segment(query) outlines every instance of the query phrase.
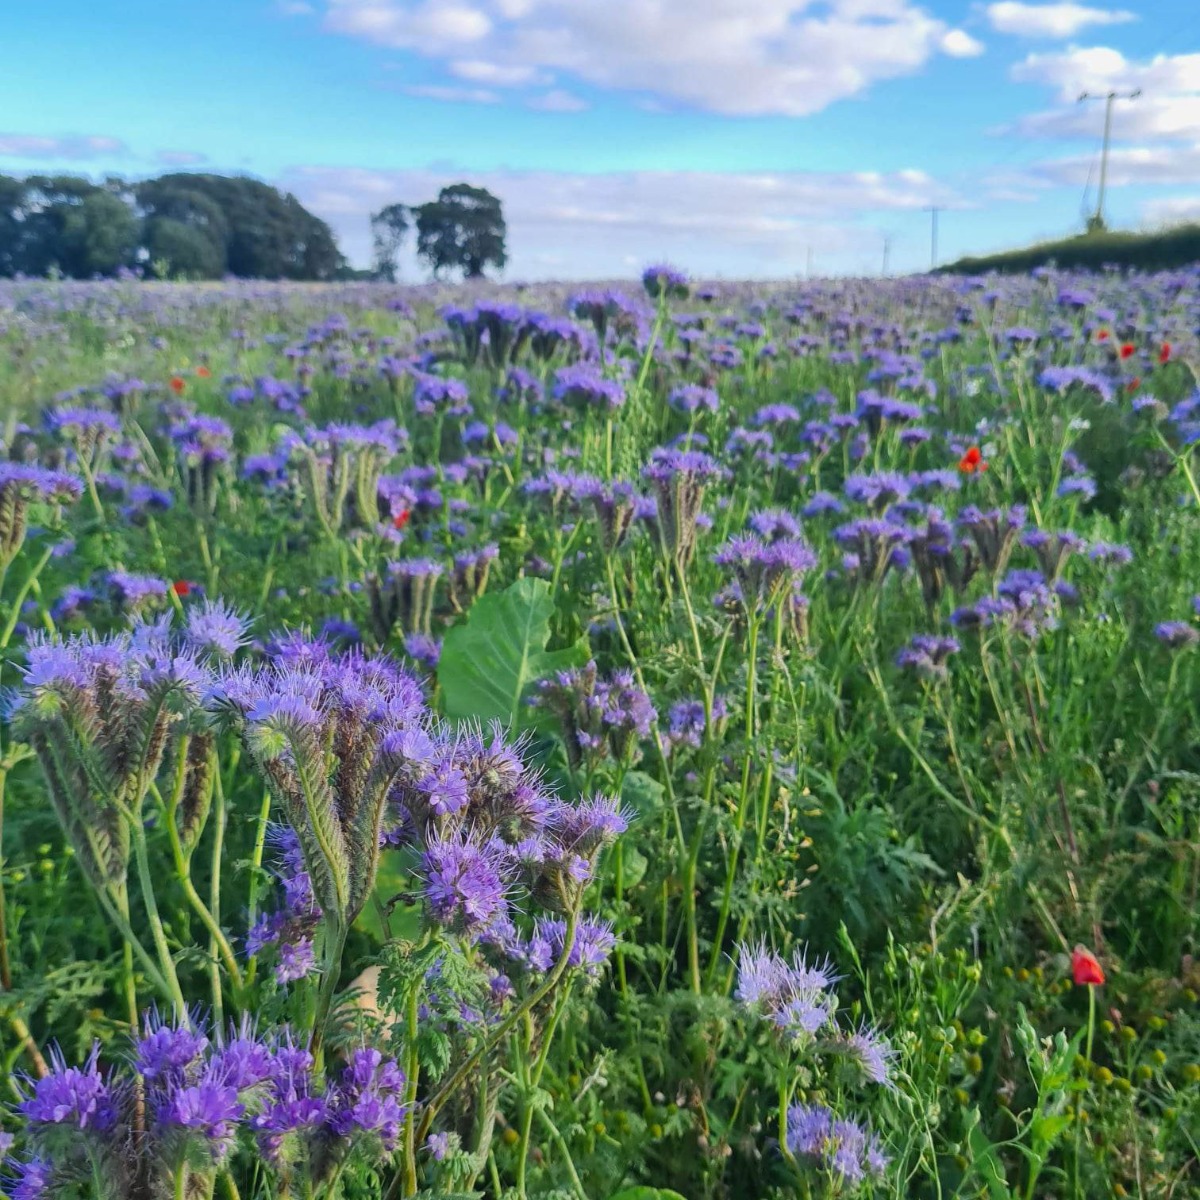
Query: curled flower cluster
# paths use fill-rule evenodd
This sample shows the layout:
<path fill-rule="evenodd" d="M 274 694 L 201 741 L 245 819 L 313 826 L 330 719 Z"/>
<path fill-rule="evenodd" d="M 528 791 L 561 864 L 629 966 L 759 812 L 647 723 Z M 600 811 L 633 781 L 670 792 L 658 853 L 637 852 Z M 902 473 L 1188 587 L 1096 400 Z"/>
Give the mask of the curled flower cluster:
<path fill-rule="evenodd" d="M 352 1152 L 380 1161 L 396 1148 L 404 1116 L 404 1075 L 396 1064 L 371 1047 L 352 1049 L 339 1070 L 315 1074 L 313 1056 L 297 1045 L 285 1027 L 259 1036 L 245 1023 L 212 1036 L 188 1022 L 167 1023 L 151 1012 L 132 1044 L 127 1065 L 102 1071 L 97 1044 L 80 1067 L 70 1066 L 55 1052 L 50 1073 L 27 1084 L 17 1110 L 24 1119 L 32 1157 L 21 1166 L 14 1196 L 56 1195 L 81 1173 L 102 1183 L 112 1195 L 171 1194 L 172 1180 L 188 1176 L 201 1189 L 243 1147 L 255 1146 L 261 1159 L 275 1171 L 282 1187 L 319 1185 Z"/>
<path fill-rule="evenodd" d="M 606 759 L 628 765 L 636 759 L 639 742 L 650 734 L 656 719 L 656 712 L 648 696 L 636 686 L 631 672 L 619 669 L 606 679 L 600 677 L 595 661 L 591 661 L 583 667 L 561 672 L 539 683 L 535 703 L 547 709 L 558 719 L 569 761 L 574 770 L 585 764 L 590 770 Z"/>
<path fill-rule="evenodd" d="M 739 947 L 736 998 L 754 1013 L 770 1022 L 779 1032 L 789 1053 L 808 1057 L 833 1056 L 851 1062 L 863 1082 L 890 1087 L 893 1050 L 881 1034 L 866 1024 L 845 1030 L 837 1022 L 836 974 L 828 961 L 810 963 L 800 951 L 789 960 L 759 944 Z M 823 1105 L 793 1105 L 785 1112 L 786 1146 L 794 1157 L 810 1160 L 851 1184 L 883 1173 L 888 1161 L 877 1139 L 855 1121 L 842 1118 Z"/>

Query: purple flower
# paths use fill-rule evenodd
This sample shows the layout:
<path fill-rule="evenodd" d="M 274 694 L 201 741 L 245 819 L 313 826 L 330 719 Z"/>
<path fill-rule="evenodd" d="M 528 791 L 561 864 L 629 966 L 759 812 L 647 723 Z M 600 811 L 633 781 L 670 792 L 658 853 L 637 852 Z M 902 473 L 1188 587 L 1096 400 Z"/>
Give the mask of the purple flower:
<path fill-rule="evenodd" d="M 720 404 L 718 394 L 714 389 L 692 384 L 677 386 L 669 395 L 668 403 L 671 408 L 679 412 L 690 415 L 703 410 L 713 413 L 718 412 Z"/>
<path fill-rule="evenodd" d="M 26 1162 L 13 1163 L 16 1173 L 12 1181 L 6 1184 L 6 1190 L 12 1200 L 40 1200 L 51 1195 L 53 1184 L 53 1167 L 49 1160 L 36 1157 Z"/>
<path fill-rule="evenodd" d="M 455 837 L 445 840 L 436 840 L 427 847 L 423 857 L 424 894 L 430 913 L 436 921 L 458 932 L 479 932 L 506 917 L 508 887 L 504 881 L 500 856 L 496 849 L 477 845 L 466 838 Z"/>
<path fill-rule="evenodd" d="M 558 369 L 552 391 L 553 397 L 560 402 L 586 408 L 598 408 L 613 411 L 622 407 L 625 402 L 625 391 L 618 382 L 603 377 L 594 366 L 586 362 Z"/>
<path fill-rule="evenodd" d="M 81 1131 L 91 1130 L 104 1134 L 116 1124 L 117 1110 L 113 1097 L 98 1068 L 99 1044 L 94 1042 L 88 1058 L 80 1068 L 66 1066 L 61 1054 L 56 1051 L 52 1053 L 52 1069 L 48 1075 L 33 1082 L 32 1094 L 18 1104 L 17 1108 L 32 1124 L 55 1125 L 69 1125 Z"/>
<path fill-rule="evenodd" d="M 665 264 L 648 266 L 643 272 L 642 277 L 643 286 L 650 298 L 685 298 L 689 293 L 689 279 L 683 271 Z"/>
<path fill-rule="evenodd" d="M 180 1083 L 171 1087 L 156 1116 L 162 1127 L 183 1129 L 200 1136 L 207 1144 L 207 1150 L 215 1164 L 223 1161 L 233 1148 L 237 1126 L 246 1111 L 244 1105 L 239 1101 L 237 1088 L 216 1074 L 209 1074 L 193 1084 Z"/>
<path fill-rule="evenodd" d="M 169 1081 L 183 1075 L 184 1071 L 196 1061 L 208 1046 L 208 1038 L 181 1024 L 171 1025 L 164 1022 L 156 1010 L 145 1018 L 145 1031 L 142 1037 L 133 1043 L 134 1064 L 139 1073 L 148 1080 Z"/>
<path fill-rule="evenodd" d="M 1155 636 L 1168 648 L 1174 650 L 1188 648 L 1195 645 L 1200 639 L 1200 631 L 1188 623 L 1181 621 L 1169 621 L 1158 624 L 1155 628 Z"/>
<path fill-rule="evenodd" d="M 375 1048 L 360 1048 L 351 1052 L 345 1069 L 329 1096 L 328 1119 L 330 1127 L 340 1138 L 360 1134 L 373 1135 L 378 1138 L 380 1151 L 391 1152 L 395 1148 L 406 1109 L 403 1103 L 405 1076 L 393 1060 L 386 1058 Z"/>
<path fill-rule="evenodd" d="M 225 660 L 233 658 L 239 648 L 246 644 L 250 621 L 220 600 L 205 599 L 202 606 L 191 609 L 187 615 L 185 639 L 190 646 L 198 652 L 212 659 Z"/>
<path fill-rule="evenodd" d="M 896 659 L 896 664 L 902 668 L 914 670 L 918 674 L 925 677 L 944 677 L 947 673 L 946 662 L 950 655 L 959 652 L 960 646 L 955 638 L 930 635 L 915 635 L 909 645 L 900 651 Z"/>
<path fill-rule="evenodd" d="M 867 1080 L 880 1085 L 891 1086 L 891 1062 L 896 1052 L 878 1032 L 865 1024 L 839 1039 L 838 1048 L 844 1055 L 853 1060 Z"/>

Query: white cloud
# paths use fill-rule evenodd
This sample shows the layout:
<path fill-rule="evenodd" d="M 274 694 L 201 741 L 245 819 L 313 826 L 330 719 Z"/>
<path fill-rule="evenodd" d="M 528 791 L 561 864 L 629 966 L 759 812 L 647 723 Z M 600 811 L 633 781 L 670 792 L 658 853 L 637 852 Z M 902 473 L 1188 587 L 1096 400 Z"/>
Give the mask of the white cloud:
<path fill-rule="evenodd" d="M 558 113 L 571 113 L 583 111 L 589 108 L 588 102 L 573 94 L 561 89 L 553 89 L 545 93 L 532 97 L 527 102 L 527 107 L 540 111 Z"/>
<path fill-rule="evenodd" d="M 1056 89 L 1061 102 L 1073 103 L 1082 92 L 1127 91 L 1137 89 L 1160 96 L 1200 95 L 1200 53 L 1176 55 L 1159 55 L 1147 62 L 1140 63 L 1127 59 L 1119 50 L 1103 47 L 1072 47 L 1062 52 L 1030 55 L 1012 69 L 1012 78 L 1019 82 L 1039 83 Z"/>
<path fill-rule="evenodd" d="M 1192 196 L 1159 198 L 1148 202 L 1142 206 L 1141 215 L 1146 224 L 1160 226 L 1191 222 L 1200 222 L 1200 194 Z"/>
<path fill-rule="evenodd" d="M 496 91 L 480 88 L 465 88 L 437 85 L 414 85 L 402 89 L 406 94 L 419 98 L 436 100 L 451 103 L 486 104 L 497 104 L 502 98 Z"/>
<path fill-rule="evenodd" d="M 592 85 L 646 95 L 722 113 L 803 115 L 819 111 L 834 101 L 861 93 L 876 82 L 917 72 L 938 52 L 961 57 L 981 53 L 981 44 L 908 0 L 539 0 L 326 0 L 326 28 L 442 61 L 492 63 L 507 70 L 558 73 Z"/>
<path fill-rule="evenodd" d="M 1170 145 L 1115 148 L 1109 155 L 1107 179 L 1109 186 L 1200 186 L 1200 143 L 1188 146 Z M 1052 184 L 1079 186 L 1094 178 L 1096 155 L 1069 156 L 1040 164 L 1031 169 L 1033 175 Z"/>
<path fill-rule="evenodd" d="M 0 133 L 0 156 L 16 158 L 44 160 L 76 160 L 126 154 L 127 150 L 125 143 L 115 138 L 99 136 L 76 136 L 54 137 Z"/>
<path fill-rule="evenodd" d="M 976 57 L 984 53 L 985 48 L 984 44 L 962 30 L 955 29 L 949 31 L 942 37 L 940 45 L 943 52 L 952 57 L 965 58 Z"/>
<path fill-rule="evenodd" d="M 1042 4 L 1031 4 L 1010 0 L 1002 0 L 988 5 L 986 12 L 990 24 L 998 32 L 1029 38 L 1067 39 L 1090 26 L 1108 26 L 1137 20 L 1136 14 L 1123 10 L 1106 10 L 1069 2 Z"/>
<path fill-rule="evenodd" d="M 534 83 L 545 82 L 546 77 L 533 68 L 526 66 L 508 66 L 481 60 L 458 60 L 451 63 L 449 67 L 452 74 L 461 79 L 488 86 L 513 87 Z"/>
<path fill-rule="evenodd" d="M 1142 95 L 1135 100 L 1117 100 L 1113 107 L 1113 137 L 1118 141 L 1200 140 L 1200 53 L 1158 56 L 1146 62 L 1133 62 L 1116 50 L 1104 47 L 1071 47 L 1061 52 L 1029 55 L 1011 70 L 1014 81 L 1040 84 L 1054 91 L 1059 107 L 1024 117 L 1008 130 L 1026 137 L 1095 138 L 1102 125 L 1101 104 L 1078 104 L 1082 92 L 1102 98 L 1112 91 L 1125 94 L 1139 89 Z"/>
<path fill-rule="evenodd" d="M 492 31 L 492 22 L 481 9 L 445 0 L 428 0 L 415 6 L 395 3 L 390 0 L 329 0 L 328 26 L 335 31 L 361 37 L 367 40 L 394 47 L 416 49 L 436 55 L 457 51 L 480 41 Z"/>
<path fill-rule="evenodd" d="M 277 14 L 286 17 L 297 17 L 311 15 L 316 11 L 311 3 L 306 0 L 276 0 L 275 7 Z"/>
<path fill-rule="evenodd" d="M 919 213 L 927 204 L 957 205 L 956 196 L 922 171 L 741 173 L 657 171 L 587 174 L 544 171 L 448 172 L 428 170 L 384 171 L 301 166 L 277 181 L 335 227 L 344 250 L 357 262 L 369 258 L 368 214 L 391 202 L 420 203 L 463 177 L 501 197 L 509 230 L 510 274 L 515 277 L 603 278 L 629 275 L 627 259 L 645 263 L 661 257 L 683 263 L 696 273 L 786 277 L 803 272 L 809 247 L 813 248 L 820 269 L 877 268 L 877 234 L 866 223 L 873 214 Z"/>

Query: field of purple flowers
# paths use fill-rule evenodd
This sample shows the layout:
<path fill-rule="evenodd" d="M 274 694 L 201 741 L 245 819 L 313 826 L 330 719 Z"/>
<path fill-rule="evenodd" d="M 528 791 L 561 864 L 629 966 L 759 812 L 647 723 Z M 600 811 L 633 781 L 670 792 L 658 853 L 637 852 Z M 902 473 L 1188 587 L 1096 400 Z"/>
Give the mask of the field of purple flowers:
<path fill-rule="evenodd" d="M 367 1200 L 679 1200 L 844 1197 L 1200 1196 L 1200 670 L 1200 273 L 701 286 L 669 268 L 648 268 L 640 288 L 0 283 L 0 1046 L 4 1070 L 0 1191 L 10 1200 Z"/>

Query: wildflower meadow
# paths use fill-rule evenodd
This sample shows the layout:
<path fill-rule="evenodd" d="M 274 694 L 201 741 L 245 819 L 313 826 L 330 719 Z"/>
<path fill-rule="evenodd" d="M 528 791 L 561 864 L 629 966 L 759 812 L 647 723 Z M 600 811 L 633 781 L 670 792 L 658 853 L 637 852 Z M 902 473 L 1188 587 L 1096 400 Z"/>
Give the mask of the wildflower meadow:
<path fill-rule="evenodd" d="M 742 1200 L 871 1196 L 937 1200 L 1200 1196 L 1200 463 L 1200 271 L 712 285 L 659 265 L 632 286 L 0 282 L 0 1031 L 4 1197 L 115 1200 Z"/>

